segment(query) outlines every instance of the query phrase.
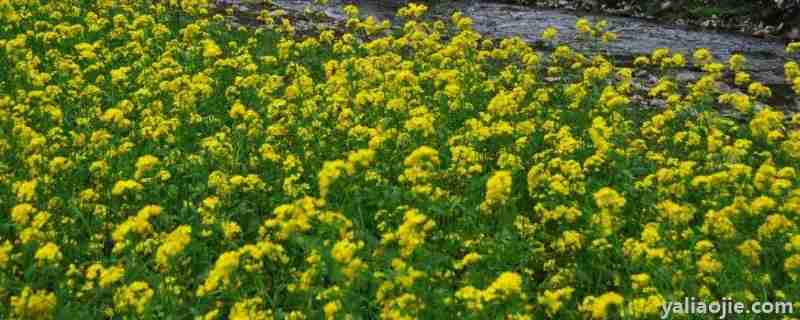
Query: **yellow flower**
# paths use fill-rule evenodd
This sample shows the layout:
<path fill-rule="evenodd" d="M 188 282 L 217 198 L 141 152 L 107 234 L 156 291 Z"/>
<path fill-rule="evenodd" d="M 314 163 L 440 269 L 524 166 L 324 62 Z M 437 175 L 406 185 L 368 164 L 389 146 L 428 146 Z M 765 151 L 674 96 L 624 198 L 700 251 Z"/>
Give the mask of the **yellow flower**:
<path fill-rule="evenodd" d="M 608 315 L 609 311 L 609 306 L 615 305 L 620 306 L 624 303 L 624 298 L 619 294 L 615 292 L 608 292 L 598 297 L 589 296 L 585 299 L 582 305 L 582 310 L 590 312 L 592 319 L 605 319 Z"/>
<path fill-rule="evenodd" d="M 363 168 L 368 168 L 371 162 L 374 160 L 376 153 L 374 150 L 368 149 L 360 149 L 353 152 L 348 155 L 348 162 L 354 165 L 358 165 Z"/>
<path fill-rule="evenodd" d="M 217 290 L 220 284 L 227 284 L 233 271 L 239 266 L 241 252 L 235 251 L 230 251 L 225 253 L 224 253 L 218 258 L 204 283 L 197 290 L 197 296 L 200 297 L 204 296 L 209 293 Z"/>
<path fill-rule="evenodd" d="M 480 260 L 481 259 L 481 255 L 477 253 L 473 252 L 471 252 L 463 257 L 461 260 L 454 263 L 454 267 L 459 270 L 470 264 L 472 264 Z"/>
<path fill-rule="evenodd" d="M 112 195 L 118 196 L 130 191 L 131 192 L 138 192 L 143 190 L 145 188 L 141 184 L 134 180 L 121 180 L 116 182 L 112 189 Z"/>
<path fill-rule="evenodd" d="M 231 240 L 241 233 L 241 228 L 237 223 L 232 221 L 228 221 L 228 222 L 223 223 L 222 227 L 224 236 L 226 239 Z"/>
<path fill-rule="evenodd" d="M 122 110 L 115 108 L 111 108 L 106 110 L 100 118 L 103 122 L 113 124 L 120 128 L 125 128 L 130 127 L 131 121 L 125 118 L 125 114 Z"/>
<path fill-rule="evenodd" d="M 800 77 L 800 64 L 797 63 L 797 61 L 790 61 L 784 64 L 784 71 L 786 80 L 790 82 L 794 79 Z"/>
<path fill-rule="evenodd" d="M 800 76 L 799 76 L 793 80 L 793 89 L 799 96 L 800 94 Z"/>
<path fill-rule="evenodd" d="M 793 281 L 797 281 L 800 276 L 800 262 L 800 254 L 795 254 L 785 259 L 784 264 L 784 268 L 790 277 Z"/>
<path fill-rule="evenodd" d="M 135 168 L 136 166 L 136 171 L 134 175 L 136 179 L 140 179 L 146 172 L 152 169 L 159 164 L 160 160 L 156 157 L 151 155 L 146 155 L 139 158 L 136 163 Z"/>
<path fill-rule="evenodd" d="M 320 195 L 323 198 L 327 197 L 330 187 L 343 173 L 352 174 L 354 170 L 353 165 L 342 160 L 336 160 L 334 161 L 327 161 L 323 164 L 323 168 L 319 171 L 318 180 Z"/>
<path fill-rule="evenodd" d="M 693 219 L 694 215 L 694 210 L 690 205 L 682 206 L 670 200 L 666 200 L 658 204 L 657 207 L 664 217 L 668 219 L 672 223 L 679 225 L 687 224 Z"/>
<path fill-rule="evenodd" d="M 558 312 L 562 307 L 565 301 L 568 301 L 571 297 L 574 291 L 574 289 L 570 287 L 567 287 L 556 290 L 546 290 L 537 298 L 537 302 L 545 307 L 548 315 L 552 316 Z"/>
<path fill-rule="evenodd" d="M 124 277 L 125 273 L 125 268 L 118 266 L 114 266 L 107 269 L 103 269 L 100 273 L 100 279 L 98 284 L 103 288 L 107 288 L 120 280 Z"/>
<path fill-rule="evenodd" d="M 399 9 L 397 15 L 400 17 L 404 17 L 412 19 L 416 19 L 422 16 L 428 9 L 427 5 L 414 3 L 410 3 L 405 7 Z"/>
<path fill-rule="evenodd" d="M 4 268 L 7 266 L 10 259 L 10 254 L 13 249 L 14 249 L 14 245 L 9 241 L 7 240 L 1 245 L 0 246 L 0 269 Z"/>
<path fill-rule="evenodd" d="M 487 109 L 490 113 L 495 114 L 499 116 L 512 115 L 517 112 L 517 104 L 515 96 L 512 92 L 501 92 L 494 97 L 489 103 Z"/>
<path fill-rule="evenodd" d="M 619 210 L 625 205 L 626 201 L 620 194 L 613 189 L 608 187 L 605 187 L 594 193 L 594 198 L 596 203 L 599 208 L 604 209 L 609 209 L 613 211 Z"/>
<path fill-rule="evenodd" d="M 670 53 L 670 49 L 666 48 L 657 48 L 652 52 L 651 56 L 651 60 L 653 64 L 659 64 L 663 61 L 662 60 L 668 57 Z"/>
<path fill-rule="evenodd" d="M 648 57 L 644 56 L 639 56 L 634 59 L 634 65 L 639 67 L 648 65 L 650 64 L 650 60 Z"/>
<path fill-rule="evenodd" d="M 746 62 L 746 58 L 743 55 L 739 54 L 735 54 L 730 57 L 728 63 L 729 61 L 730 68 L 732 71 L 737 72 L 742 70 Z"/>
<path fill-rule="evenodd" d="M 121 83 L 123 81 L 127 80 L 128 76 L 129 71 L 130 72 L 131 68 L 129 67 L 122 67 L 113 70 L 109 73 L 111 74 L 111 78 L 112 84 L 116 85 Z"/>
<path fill-rule="evenodd" d="M 13 184 L 16 192 L 17 200 L 21 202 L 34 201 L 36 200 L 36 191 L 38 184 L 38 179 L 33 179 L 31 180 Z"/>
<path fill-rule="evenodd" d="M 508 200 L 512 190 L 512 176 L 510 171 L 504 170 L 496 171 L 488 180 L 486 184 L 486 196 L 484 201 L 481 205 L 481 209 L 486 210 L 502 205 Z"/>
<path fill-rule="evenodd" d="M 467 304 L 467 308 L 473 311 L 478 311 L 483 309 L 483 305 L 482 301 L 483 297 L 483 292 L 480 290 L 471 286 L 467 286 L 462 288 L 461 288 L 456 292 L 455 297 L 461 300 L 464 300 Z"/>
<path fill-rule="evenodd" d="M 197 316 L 193 319 L 196 320 L 215 320 L 219 317 L 220 313 L 220 309 L 214 309 L 201 316 Z"/>
<path fill-rule="evenodd" d="M 613 32 L 604 32 L 602 36 L 602 42 L 606 43 L 614 41 L 618 38 L 617 34 Z M 682 65 L 681 60 L 678 60 L 677 59 L 676 64 L 681 65 Z M 680 56 L 681 58 L 682 60 L 682 56 Z"/>
<path fill-rule="evenodd" d="M 35 258 L 40 265 L 44 265 L 50 263 L 55 263 L 59 262 L 62 258 L 62 254 L 60 250 L 59 246 L 51 242 L 49 242 L 37 250 L 35 254 Z"/>
<path fill-rule="evenodd" d="M 323 310 L 325 314 L 326 319 L 335 319 L 335 316 L 341 308 L 342 307 L 340 302 L 338 301 L 331 301 L 326 304 L 323 308 Z"/>
<path fill-rule="evenodd" d="M 646 287 L 650 284 L 651 277 L 646 273 L 641 273 L 639 274 L 635 274 L 631 276 L 632 283 L 632 287 L 635 289 L 642 289 Z"/>
<path fill-rule="evenodd" d="M 800 42 L 791 42 L 793 43 L 789 43 L 786 47 L 786 52 L 790 54 L 792 54 L 798 51 L 800 51 Z"/>
<path fill-rule="evenodd" d="M 751 240 L 747 240 L 738 246 L 737 247 L 738 251 L 744 256 L 750 260 L 754 265 L 759 265 L 760 261 L 760 254 L 762 250 L 761 246 L 757 240 Z"/>
<path fill-rule="evenodd" d="M 136 281 L 127 286 L 119 288 L 115 293 L 113 298 L 116 310 L 122 312 L 134 311 L 139 314 L 142 314 L 153 296 L 154 292 L 150 287 L 147 282 L 141 281 Z"/>
<path fill-rule="evenodd" d="M 348 18 L 357 18 L 359 14 L 359 10 L 357 6 L 353 5 L 348 5 L 344 7 L 344 11 Z"/>
<path fill-rule="evenodd" d="M 760 196 L 752 201 L 751 206 L 750 204 L 751 213 L 755 215 L 760 215 L 778 206 L 777 202 L 771 198 L 767 196 Z"/>
<path fill-rule="evenodd" d="M 575 26 L 581 34 L 588 34 L 592 32 L 592 28 L 587 18 L 582 18 L 578 20 L 577 21 L 575 25 Z"/>
<path fill-rule="evenodd" d="M 427 160 L 431 165 L 435 166 L 439 165 L 439 159 L 437 150 L 427 146 L 421 146 L 415 150 L 408 156 L 404 159 L 404 165 L 407 167 L 414 167 L 420 165 L 422 160 Z"/>
<path fill-rule="evenodd" d="M 451 166 L 460 176 L 471 176 L 483 172 L 483 166 L 479 164 L 481 156 L 477 151 L 470 147 L 464 146 L 455 146 L 450 148 L 453 163 L 455 164 Z"/>
<path fill-rule="evenodd" d="M 466 30 L 470 29 L 473 23 L 472 19 L 468 17 L 462 17 L 455 23 L 456 27 L 460 29 L 461 30 Z"/>
<path fill-rule="evenodd" d="M 36 208 L 31 205 L 32 204 L 23 203 L 19 204 L 12 208 L 11 213 L 11 220 L 20 227 L 26 225 L 31 218 L 31 216 L 37 212 Z"/>
<path fill-rule="evenodd" d="M 646 298 L 637 298 L 630 302 L 628 307 L 632 316 L 636 318 L 646 319 L 655 316 L 660 315 L 666 302 L 664 298 L 660 295 L 651 295 Z"/>
<path fill-rule="evenodd" d="M 769 108 L 765 108 L 757 113 L 750 122 L 749 126 L 752 134 L 756 137 L 769 138 L 769 135 L 773 130 L 782 129 L 782 125 L 784 116 L 783 112 L 770 110 Z"/>
<path fill-rule="evenodd" d="M 741 72 L 736 72 L 735 77 L 735 84 L 740 86 L 745 85 L 751 82 L 751 78 L 749 74 L 745 72 L 739 71 Z"/>
<path fill-rule="evenodd" d="M 677 68 L 685 66 L 685 59 L 683 55 L 679 53 L 675 53 L 670 57 L 664 58 L 661 62 L 661 63 L 662 68 L 679 67 Z"/>
<path fill-rule="evenodd" d="M 793 229 L 796 224 L 785 216 L 780 214 L 774 214 L 767 217 L 766 221 L 758 228 L 758 235 L 760 239 L 768 239 L 783 234 L 788 231 Z"/>
<path fill-rule="evenodd" d="M 708 274 L 713 273 L 717 273 L 721 271 L 723 267 L 721 263 L 714 258 L 712 253 L 705 253 L 697 262 L 697 267 L 699 272 Z"/>
<path fill-rule="evenodd" d="M 112 239 L 117 243 L 115 246 L 115 250 L 121 250 L 124 246 L 124 242 L 125 238 L 131 231 L 140 234 L 145 234 L 152 231 L 152 227 L 149 222 L 150 218 L 160 215 L 162 211 L 161 206 L 149 205 L 144 207 L 134 216 L 127 219 L 123 223 L 119 224 L 112 234 Z"/>
<path fill-rule="evenodd" d="M 271 311 L 261 309 L 263 302 L 261 298 L 251 298 L 236 303 L 231 309 L 228 319 L 233 320 L 269 320 L 273 319 Z"/>
<path fill-rule="evenodd" d="M 55 157 L 50 161 L 48 166 L 51 174 L 57 174 L 66 170 L 70 167 L 70 163 L 68 159 L 64 157 Z"/>
<path fill-rule="evenodd" d="M 12 315 L 14 315 L 21 319 L 38 319 L 45 320 L 53 318 L 53 310 L 57 303 L 57 299 L 54 293 L 43 290 L 33 290 L 29 287 L 26 286 L 18 296 L 12 296 L 10 302 Z"/>
<path fill-rule="evenodd" d="M 748 93 L 754 97 L 767 98 L 771 97 L 772 93 L 771 89 L 768 87 L 758 82 L 752 82 L 748 87 Z"/>
<path fill-rule="evenodd" d="M 542 34 L 542 38 L 547 41 L 551 41 L 552 40 L 557 36 L 558 32 L 559 31 L 555 28 L 553 27 L 549 27 L 545 29 Z"/>
<path fill-rule="evenodd" d="M 208 58 L 215 58 L 221 55 L 222 55 L 222 51 L 219 47 L 214 41 L 209 39 L 201 40 L 201 44 L 203 49 L 203 57 Z"/>
<path fill-rule="evenodd" d="M 436 119 L 433 113 L 432 113 L 425 107 L 418 107 L 410 111 L 411 118 L 404 122 L 404 128 L 410 131 L 420 131 L 426 137 L 431 135 L 435 132 L 435 128 L 434 124 Z"/>
<path fill-rule="evenodd" d="M 800 235 L 794 235 L 784 247 L 786 251 L 791 252 L 800 252 Z"/>
<path fill-rule="evenodd" d="M 337 242 L 331 250 L 331 254 L 335 260 L 341 263 L 346 263 L 350 261 L 354 256 L 356 251 L 361 247 L 362 243 L 354 243 L 349 241 L 345 239 Z"/>
<path fill-rule="evenodd" d="M 705 65 L 711 63 L 713 60 L 713 56 L 709 50 L 704 48 L 703 48 L 696 50 L 693 55 L 693 57 L 697 63 L 701 65 Z"/>
<path fill-rule="evenodd" d="M 156 265 L 165 270 L 168 265 L 170 258 L 180 253 L 191 241 L 191 227 L 184 225 L 178 227 L 171 233 L 167 236 L 164 242 L 157 250 L 155 259 Z"/>
<path fill-rule="evenodd" d="M 507 297 L 513 295 L 520 294 L 522 289 L 522 277 L 518 274 L 514 272 L 503 272 L 483 293 L 484 299 L 491 302 L 496 297 L 500 296 Z"/>
<path fill-rule="evenodd" d="M 428 219 L 428 217 L 421 213 L 416 209 L 410 209 L 405 212 L 404 221 L 397 230 L 396 232 L 385 233 L 381 243 L 388 243 L 393 241 L 397 241 L 401 248 L 401 255 L 405 257 L 410 256 L 416 248 L 423 244 L 425 240 L 426 232 L 432 229 L 436 225 L 435 221 Z"/>

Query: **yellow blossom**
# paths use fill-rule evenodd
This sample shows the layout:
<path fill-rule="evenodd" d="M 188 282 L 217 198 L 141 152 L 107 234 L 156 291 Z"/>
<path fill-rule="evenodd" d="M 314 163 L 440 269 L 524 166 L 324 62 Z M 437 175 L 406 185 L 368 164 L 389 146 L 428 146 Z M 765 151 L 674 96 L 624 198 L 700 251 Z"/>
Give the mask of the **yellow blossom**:
<path fill-rule="evenodd" d="M 57 299 L 54 293 L 43 290 L 33 290 L 29 287 L 26 286 L 19 295 L 11 297 L 10 302 L 11 309 L 14 316 L 24 319 L 28 318 L 33 319 L 53 319 L 53 312 L 57 303 Z"/>
<path fill-rule="evenodd" d="M 620 194 L 611 188 L 606 187 L 601 189 L 594 194 L 594 198 L 597 205 L 599 207 L 602 209 L 609 209 L 613 211 L 619 210 L 625 205 L 626 201 Z"/>
<path fill-rule="evenodd" d="M 611 306 L 621 306 L 625 299 L 619 294 L 615 292 L 608 292 L 598 297 L 590 296 L 584 299 L 581 309 L 590 313 L 592 319 L 605 319 L 609 314 Z"/>
<path fill-rule="evenodd" d="M 149 286 L 147 282 L 141 281 L 135 281 L 129 285 L 117 289 L 113 298 L 116 310 L 121 312 L 134 311 L 135 313 L 142 314 L 153 296 L 154 292 Z"/>
<path fill-rule="evenodd" d="M 164 243 L 160 246 L 156 252 L 155 260 L 157 265 L 162 269 L 168 266 L 170 258 L 180 253 L 191 241 L 191 227 L 184 225 L 178 227 L 166 237 Z"/>
<path fill-rule="evenodd" d="M 40 265 L 44 265 L 54 263 L 58 263 L 62 258 L 62 254 L 60 250 L 59 246 L 51 242 L 49 242 L 37 250 L 35 254 L 35 258 Z"/>
<path fill-rule="evenodd" d="M 481 205 L 481 208 L 485 210 L 504 204 L 508 199 L 511 193 L 512 183 L 512 176 L 510 171 L 501 170 L 494 173 L 489 179 L 486 184 L 486 196 L 484 201 Z"/>
<path fill-rule="evenodd" d="M 199 298 L 218 289 L 220 285 L 224 285 L 227 284 L 233 271 L 239 266 L 240 253 L 237 251 L 232 251 L 221 254 L 215 263 L 213 268 L 204 283 L 198 288 L 196 293 Z"/>

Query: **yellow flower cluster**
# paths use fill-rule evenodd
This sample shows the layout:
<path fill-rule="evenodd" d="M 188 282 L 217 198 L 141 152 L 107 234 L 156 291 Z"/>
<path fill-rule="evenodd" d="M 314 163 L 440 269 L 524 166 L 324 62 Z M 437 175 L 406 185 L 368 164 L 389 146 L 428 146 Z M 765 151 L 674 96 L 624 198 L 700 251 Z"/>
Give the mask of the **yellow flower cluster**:
<path fill-rule="evenodd" d="M 25 319 L 25 318 L 36 319 L 52 319 L 52 312 L 56 305 L 57 299 L 54 293 L 43 290 L 33 290 L 29 287 L 25 287 L 19 295 L 11 297 L 10 304 L 13 316 Z"/>
<path fill-rule="evenodd" d="M 85 279 L 89 281 L 83 289 L 87 291 L 93 289 L 94 283 L 92 280 L 98 279 L 97 283 L 102 288 L 107 288 L 119 281 L 125 276 L 125 270 L 123 267 L 117 266 L 106 268 L 99 264 L 93 264 L 86 269 L 85 275 Z"/>
<path fill-rule="evenodd" d="M 424 243 L 426 233 L 435 227 L 436 224 L 434 220 L 431 220 L 426 216 L 415 209 L 410 209 L 405 212 L 403 224 L 399 226 L 396 232 L 385 233 L 381 242 L 387 243 L 397 241 L 401 248 L 401 255 L 405 257 L 411 255 L 415 249 Z"/>
<path fill-rule="evenodd" d="M 167 236 L 162 245 L 157 249 L 155 259 L 158 266 L 165 269 L 169 264 L 169 259 L 178 254 L 191 242 L 191 227 L 184 225 L 185 226 L 180 226 Z"/>
<path fill-rule="evenodd" d="M 475 311 L 481 311 L 484 307 L 484 303 L 490 303 L 519 295 L 523 300 L 526 298 L 524 293 L 522 293 L 522 279 L 519 274 L 512 272 L 504 272 L 493 282 L 485 289 L 481 290 L 471 286 L 467 286 L 459 289 L 455 294 L 456 298 L 464 301 L 468 309 Z"/>
<path fill-rule="evenodd" d="M 272 312 L 263 310 L 260 309 L 264 301 L 260 298 L 251 298 L 236 303 L 231 309 L 228 319 L 235 320 L 268 320 L 273 319 Z"/>
<path fill-rule="evenodd" d="M 137 281 L 125 286 L 117 289 L 114 295 L 114 301 L 115 307 L 118 312 L 125 312 L 131 310 L 139 314 L 143 313 L 146 307 L 154 295 L 154 291 L 149 286 L 147 282 Z"/>
<path fill-rule="evenodd" d="M 129 233 L 146 234 L 152 231 L 153 228 L 149 221 L 150 218 L 160 215 L 162 212 L 162 207 L 155 205 L 148 205 L 139 210 L 137 214 L 129 218 L 124 222 L 118 225 L 111 236 L 115 243 L 114 250 L 117 251 L 122 250 L 127 246 L 126 237 Z"/>
<path fill-rule="evenodd" d="M 590 312 L 592 319 L 606 319 L 611 311 L 612 306 L 619 306 L 623 304 L 624 298 L 619 294 L 615 292 L 607 292 L 598 297 L 590 296 L 585 298 L 581 307 L 584 310 Z"/>
<path fill-rule="evenodd" d="M 201 0 L 52 1 L 0 0 L 0 299 L 0 319 L 98 318 L 289 319 L 570 319 L 657 319 L 665 301 L 690 296 L 712 301 L 727 297 L 750 302 L 763 296 L 785 301 L 800 301 L 800 115 L 771 104 L 786 93 L 750 74 L 745 55 L 722 56 L 703 48 L 688 54 L 661 47 L 622 68 L 602 50 L 584 52 L 558 41 L 559 29 L 547 28 L 540 34 L 550 50 L 546 53 L 518 38 L 491 39 L 476 32 L 471 14 L 429 15 L 426 4 L 404 5 L 393 22 L 362 16 L 356 6 L 345 6 L 346 23 L 333 29 L 301 33 L 294 16 L 267 6 L 259 13 L 222 9 Z M 605 21 L 578 20 L 574 29 L 596 49 L 617 38 Z M 787 45 L 784 78 L 800 94 L 799 42 Z M 679 80 L 677 69 L 693 64 L 702 74 L 694 81 Z M 264 25 L 234 27 L 231 15 L 258 18 Z M 643 73 L 655 81 L 640 81 Z"/>
<path fill-rule="evenodd" d="M 786 63 L 785 68 L 785 73 L 786 79 L 789 83 L 793 84 L 793 88 L 796 93 L 800 96 L 800 67 L 798 67 L 798 63 L 795 61 L 791 61 Z M 788 44 L 786 48 L 786 53 L 792 54 L 800 51 L 800 42 L 793 42 Z"/>
<path fill-rule="evenodd" d="M 230 280 L 231 275 L 239 265 L 240 261 L 241 253 L 237 251 L 231 251 L 223 254 L 217 259 L 212 270 L 210 272 L 208 277 L 205 281 L 202 286 L 198 287 L 197 292 L 197 296 L 203 296 L 218 289 L 220 285 L 226 285 Z"/>
<path fill-rule="evenodd" d="M 62 259 L 62 253 L 60 252 L 60 248 L 55 243 L 49 242 L 37 250 L 34 257 L 40 264 L 57 263 Z"/>
<path fill-rule="evenodd" d="M 481 205 L 481 210 L 490 210 L 491 208 L 503 205 L 507 201 L 511 194 L 512 188 L 512 179 L 511 172 L 507 171 L 496 171 L 489 179 L 486 184 L 486 196 L 484 201 Z"/>

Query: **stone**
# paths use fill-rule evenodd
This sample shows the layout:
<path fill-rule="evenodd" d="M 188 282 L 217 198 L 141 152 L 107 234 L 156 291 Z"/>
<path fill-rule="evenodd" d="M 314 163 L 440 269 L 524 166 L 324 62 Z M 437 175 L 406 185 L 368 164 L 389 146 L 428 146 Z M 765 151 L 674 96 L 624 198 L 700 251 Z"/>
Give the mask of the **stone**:
<path fill-rule="evenodd" d="M 784 38 L 790 41 L 796 41 L 800 40 L 800 28 L 796 27 L 795 27 L 785 34 Z"/>
<path fill-rule="evenodd" d="M 636 18 L 590 14 L 586 17 L 592 21 L 607 20 L 611 31 L 616 32 L 619 36 L 618 40 L 603 46 L 600 50 L 609 56 L 618 57 L 615 61 L 632 61 L 635 56 L 648 56 L 657 48 L 670 48 L 673 53 L 682 53 L 688 60 L 697 48 L 706 48 L 713 52 L 718 61 L 725 61 L 735 53 L 743 54 L 748 60 L 746 68 L 752 79 L 769 85 L 783 83 L 781 72 L 787 58 L 784 48 L 786 43 L 770 37 L 757 38 L 736 33 L 714 32 L 688 29 L 680 26 L 660 24 Z M 451 12 L 456 10 L 473 19 L 473 28 L 488 39 L 517 36 L 530 44 L 540 40 L 540 36 L 545 28 L 553 26 L 559 30 L 559 39 L 575 39 L 577 34 L 575 24 L 579 16 L 564 10 L 535 8 L 513 4 L 477 1 L 440 1 L 430 5 L 430 12 Z M 394 17 L 397 7 L 383 2 L 357 0 L 363 16 L 373 15 L 381 19 Z M 288 11 L 301 11 L 312 0 L 271 0 L 273 4 Z M 348 1 L 332 1 L 326 12 L 335 22 L 344 19 L 343 8 Z M 590 43 L 570 41 L 564 43 L 580 51 L 599 50 Z M 695 81 L 698 73 L 684 68 L 678 75 L 679 81 Z M 787 39 L 800 39 L 800 29 L 795 27 L 785 34 Z M 666 0 L 661 7 L 679 9 L 675 0 Z M 712 27 L 719 23 L 719 19 L 709 19 L 705 25 Z M 581 1 L 555 0 L 564 5 L 576 4 Z M 787 20 L 787 25 L 794 26 L 799 24 Z M 434 17 L 448 19 L 447 14 Z"/>
<path fill-rule="evenodd" d="M 701 73 L 685 70 L 681 70 L 683 71 L 678 72 L 675 77 L 678 82 L 684 83 L 689 82 L 693 82 L 700 78 Z"/>

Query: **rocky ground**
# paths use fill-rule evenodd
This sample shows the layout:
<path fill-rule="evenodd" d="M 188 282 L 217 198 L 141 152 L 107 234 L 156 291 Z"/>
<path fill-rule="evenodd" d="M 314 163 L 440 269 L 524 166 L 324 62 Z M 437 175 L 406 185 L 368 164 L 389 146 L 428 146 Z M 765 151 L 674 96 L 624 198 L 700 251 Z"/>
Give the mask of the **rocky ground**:
<path fill-rule="evenodd" d="M 783 76 L 783 65 L 788 58 L 784 50 L 784 41 L 773 38 L 759 38 L 736 32 L 710 31 L 638 18 L 614 15 L 582 13 L 566 9 L 544 9 L 527 6 L 483 1 L 459 1 L 455 2 L 439 2 L 430 9 L 432 17 L 446 19 L 455 9 L 474 19 L 474 28 L 485 36 L 492 38 L 519 37 L 543 50 L 551 49 L 547 44 L 542 42 L 540 36 L 546 27 L 556 27 L 559 31 L 558 41 L 584 51 L 599 50 L 592 45 L 580 40 L 575 25 L 579 18 L 586 17 L 593 21 L 608 20 L 611 31 L 618 33 L 618 39 L 600 49 L 620 65 L 630 64 L 637 56 L 648 55 L 658 48 L 670 48 L 673 52 L 682 53 L 689 59 L 694 51 L 700 48 L 710 49 L 720 61 L 726 61 L 732 54 L 742 54 L 749 60 L 746 69 L 753 79 L 769 86 L 774 94 L 769 104 L 791 111 L 800 110 L 800 106 Z M 298 33 L 312 34 L 322 29 L 342 29 L 345 16 L 343 9 L 346 4 L 353 3 L 359 5 L 362 16 L 373 16 L 380 20 L 393 19 L 397 9 L 402 5 L 402 1 L 349 1 L 333 0 L 327 5 L 316 5 L 308 0 L 273 0 L 270 5 L 260 1 L 240 1 L 236 4 L 222 6 L 234 10 L 231 23 L 255 25 L 259 23 L 256 17 L 263 9 L 267 9 L 275 16 L 284 16 L 293 21 Z M 702 72 L 690 65 L 676 75 L 679 81 L 688 82 L 698 79 Z M 645 89 L 657 80 L 652 74 L 638 74 L 640 85 Z M 735 85 L 722 84 L 721 91 L 736 91 Z"/>
<path fill-rule="evenodd" d="M 689 0 L 668 0 L 664 1 L 630 0 L 623 1 L 609 0 L 510 0 L 509 3 L 522 3 L 542 8 L 553 8 L 619 15 L 655 20 L 664 23 L 746 33 L 758 37 L 780 39 L 787 41 L 794 41 L 800 39 L 800 1 L 794 0 L 759 0 L 739 2 L 728 0 L 707 1 Z"/>

